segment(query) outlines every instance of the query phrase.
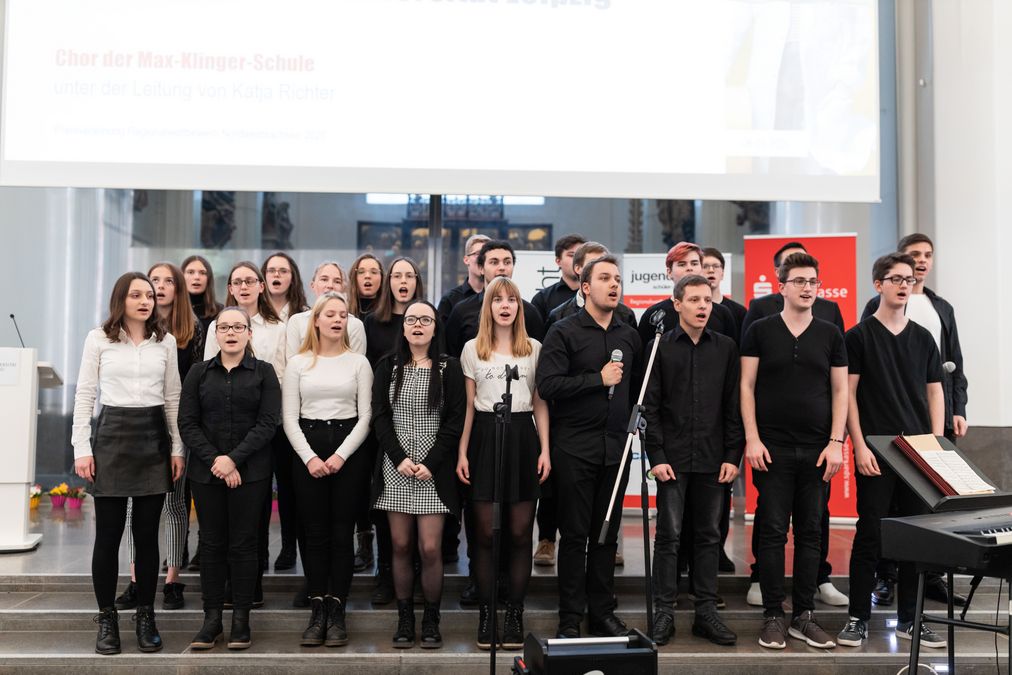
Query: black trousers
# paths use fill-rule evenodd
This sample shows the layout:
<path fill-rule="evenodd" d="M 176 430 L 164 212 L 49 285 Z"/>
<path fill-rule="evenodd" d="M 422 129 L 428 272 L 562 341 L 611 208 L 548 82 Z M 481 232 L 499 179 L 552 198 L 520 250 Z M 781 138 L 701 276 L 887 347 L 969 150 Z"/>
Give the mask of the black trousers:
<path fill-rule="evenodd" d="M 249 609 L 252 604 L 256 582 L 260 571 L 258 545 L 260 534 L 258 530 L 264 503 L 269 503 L 271 480 L 265 479 L 242 484 L 235 488 L 229 488 L 222 483 L 212 484 L 190 482 L 201 533 L 199 544 L 201 561 L 200 572 L 203 609 L 220 609 L 224 606 L 226 580 L 230 575 L 234 608 Z"/>
<path fill-rule="evenodd" d="M 348 597 L 353 574 L 355 524 L 362 491 L 369 489 L 371 467 L 367 454 L 355 451 L 348 459 L 338 473 L 314 479 L 299 456 L 293 460 L 293 480 L 297 495 L 297 504 L 306 535 L 304 564 L 310 597 L 321 597 L 329 593 L 343 601 Z M 311 447 L 321 459 L 327 460 L 352 429 L 356 420 L 302 420 L 300 425 Z"/>
<path fill-rule="evenodd" d="M 816 465 L 821 448 L 768 448 L 772 461 L 765 472 L 755 470 L 752 474 L 753 482 L 761 496 L 759 510 L 761 516 L 757 556 L 765 616 L 783 616 L 785 561 L 785 551 L 788 529 L 793 529 L 794 556 L 792 594 L 792 606 L 794 617 L 814 608 L 814 594 L 816 589 L 820 555 L 821 522 L 825 508 L 824 468 Z"/>
<path fill-rule="evenodd" d="M 547 496 L 542 496 L 538 504 L 536 517 L 538 532 L 538 540 L 546 540 L 554 543 L 557 536 L 558 527 L 557 514 L 558 504 L 555 492 L 554 473 L 550 473 L 545 485 Z"/>
<path fill-rule="evenodd" d="M 295 498 L 295 492 L 292 476 L 294 451 L 283 429 L 279 427 L 278 431 L 272 441 L 272 468 L 274 473 L 277 489 L 278 512 L 283 550 L 293 550 L 299 537 L 299 528 Z"/>
<path fill-rule="evenodd" d="M 592 622 L 615 611 L 614 578 L 615 557 L 622 510 L 621 498 L 629 478 L 629 470 L 624 470 L 606 539 L 604 544 L 598 544 L 598 536 L 605 517 L 614 482 L 619 472 L 619 465 L 606 465 L 590 462 L 563 451 L 556 451 L 552 459 L 559 503 L 566 506 L 559 509 L 559 529 L 561 534 L 558 559 L 558 573 L 560 600 L 560 623 L 579 624 L 586 609 Z"/>
<path fill-rule="evenodd" d="M 829 582 L 832 571 L 832 567 L 828 560 L 830 533 L 830 520 L 829 503 L 831 491 L 831 483 L 823 482 L 825 496 L 823 513 L 820 526 L 821 530 L 820 539 L 820 558 L 817 579 L 817 585 Z M 750 570 L 750 581 L 757 584 L 760 580 L 758 553 L 759 549 L 759 532 L 761 524 L 760 503 L 757 499 L 757 510 L 754 516 L 752 529 L 751 546 L 755 560 L 752 564 Z"/>
<path fill-rule="evenodd" d="M 850 616 L 867 621 L 871 617 L 871 595 L 875 581 L 875 569 L 881 555 L 881 519 L 889 516 L 890 506 L 895 498 L 898 515 L 916 515 L 924 512 L 924 508 L 915 495 L 884 462 L 879 461 L 881 476 L 866 476 L 856 473 L 858 518 L 850 562 Z M 900 622 L 913 622 L 916 607 L 917 591 L 917 575 L 913 564 L 900 562 L 898 566 L 897 615 Z"/>
<path fill-rule="evenodd" d="M 96 528 L 92 560 L 92 577 L 95 596 L 100 609 L 113 607 L 115 598 L 119 572 L 118 562 L 120 545 L 126 522 L 127 497 L 108 497 L 94 496 Z M 135 549 L 134 559 L 137 589 L 138 605 L 153 605 L 159 572 L 159 557 L 158 534 L 165 494 L 132 497 L 132 510 L 131 527 Z"/>
<path fill-rule="evenodd" d="M 654 561 L 654 603 L 657 611 L 673 615 L 677 592 L 680 542 L 691 501 L 692 533 L 693 540 L 692 553 L 693 557 L 692 572 L 696 612 L 701 613 L 714 610 L 716 605 L 719 549 L 721 504 L 726 495 L 726 487 L 718 482 L 719 473 L 703 473 L 681 472 L 674 481 L 657 482 L 657 513 Z"/>

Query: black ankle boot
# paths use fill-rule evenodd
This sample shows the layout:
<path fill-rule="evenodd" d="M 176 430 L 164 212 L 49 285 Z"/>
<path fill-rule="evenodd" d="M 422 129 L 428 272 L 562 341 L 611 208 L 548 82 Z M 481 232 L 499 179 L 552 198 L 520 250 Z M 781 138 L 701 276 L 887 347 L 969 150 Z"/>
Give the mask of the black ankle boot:
<path fill-rule="evenodd" d="M 152 605 L 146 605 L 144 606 L 138 606 L 136 610 L 135 620 L 136 624 L 135 629 L 138 642 L 138 648 L 143 652 L 156 652 L 162 649 L 162 641 L 157 629 L 154 610 Z"/>
<path fill-rule="evenodd" d="M 478 634 L 476 642 L 477 646 L 482 650 L 486 650 L 490 649 L 491 643 L 491 610 L 488 604 L 483 603 L 479 605 L 479 611 Z"/>
<path fill-rule="evenodd" d="M 345 604 L 341 599 L 328 596 L 325 600 L 325 606 L 327 618 L 326 620 L 327 624 L 325 642 L 326 647 L 335 647 L 347 645 L 349 641 L 346 627 L 345 612 Z"/>
<path fill-rule="evenodd" d="M 394 594 L 392 572 L 391 567 L 387 566 L 378 568 L 376 576 L 376 585 L 370 600 L 373 605 L 384 605 L 388 604 L 393 600 Z"/>
<path fill-rule="evenodd" d="M 420 639 L 420 646 L 424 649 L 434 649 L 442 647 L 442 637 L 439 629 L 440 619 L 439 603 L 434 603 L 426 602 L 424 606 Z"/>
<path fill-rule="evenodd" d="M 398 648 L 410 648 L 414 646 L 415 638 L 415 620 L 413 600 L 397 600 L 398 612 L 398 621 L 397 628 L 392 640 L 393 647 Z"/>
<path fill-rule="evenodd" d="M 323 599 L 320 597 L 314 597 L 310 599 L 311 613 L 311 618 L 309 624 L 302 635 L 301 642 L 301 646 L 318 646 L 324 643 L 326 632 L 326 614 Z"/>
<path fill-rule="evenodd" d="M 205 650 L 213 648 L 223 633 L 222 622 L 222 609 L 204 609 L 204 622 L 199 632 L 191 641 L 190 648 L 194 650 Z"/>
<path fill-rule="evenodd" d="M 111 607 L 101 609 L 99 614 L 92 620 L 98 624 L 98 631 L 95 650 L 97 654 L 106 655 L 120 654 L 121 650 L 118 619 L 116 608 Z"/>
<path fill-rule="evenodd" d="M 524 608 L 522 603 L 508 603 L 506 608 L 503 627 L 502 638 L 502 645 L 505 650 L 517 650 L 523 648 L 523 616 Z"/>
<path fill-rule="evenodd" d="M 359 572 L 364 571 L 372 567 L 374 561 L 373 548 L 374 534 L 372 530 L 360 531 L 356 534 L 357 544 L 353 564 L 353 572 Z"/>
<path fill-rule="evenodd" d="M 249 621 L 250 613 L 250 609 L 233 609 L 230 632 L 227 644 L 227 648 L 233 650 L 249 649 L 251 643 L 250 626 Z"/>
<path fill-rule="evenodd" d="M 135 609 L 137 605 L 137 590 L 135 581 L 130 581 L 122 594 L 114 600 L 115 609 L 120 610 Z"/>

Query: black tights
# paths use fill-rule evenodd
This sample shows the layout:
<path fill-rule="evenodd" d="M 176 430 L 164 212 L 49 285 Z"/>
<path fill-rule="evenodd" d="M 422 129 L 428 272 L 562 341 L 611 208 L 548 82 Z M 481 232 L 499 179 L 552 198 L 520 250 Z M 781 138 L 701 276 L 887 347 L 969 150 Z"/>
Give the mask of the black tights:
<path fill-rule="evenodd" d="M 127 497 L 96 497 L 94 501 L 95 507 L 96 529 L 92 561 L 92 576 L 95 595 L 100 609 L 113 607 L 119 572 L 119 549 L 126 522 Z M 131 526 L 135 548 L 135 564 L 138 604 L 142 606 L 153 604 L 156 591 L 159 569 L 159 553 L 158 534 L 165 494 L 132 497 L 132 513 Z"/>
<path fill-rule="evenodd" d="M 509 552 L 509 601 L 516 604 L 523 603 L 531 575 L 533 527 L 536 501 L 524 501 L 503 505 L 503 519 L 500 545 Z M 475 535 L 477 539 L 475 569 L 480 602 L 485 603 L 491 595 L 495 583 L 491 575 L 492 543 L 492 501 L 473 501 Z"/>
<path fill-rule="evenodd" d="M 416 515 L 392 512 L 387 512 L 392 543 L 392 564 L 395 593 L 398 600 L 409 600 L 413 597 L 414 577 L 414 551 L 417 538 L 417 547 L 422 563 L 421 580 L 423 595 L 426 602 L 438 604 L 441 599 L 443 582 L 442 533 L 445 518 L 444 514 Z"/>

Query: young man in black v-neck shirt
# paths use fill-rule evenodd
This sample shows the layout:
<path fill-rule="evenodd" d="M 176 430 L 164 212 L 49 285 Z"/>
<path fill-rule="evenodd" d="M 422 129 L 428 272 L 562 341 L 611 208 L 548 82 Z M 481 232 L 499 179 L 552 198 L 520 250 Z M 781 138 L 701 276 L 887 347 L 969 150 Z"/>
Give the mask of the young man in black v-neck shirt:
<path fill-rule="evenodd" d="M 880 462 L 865 440 L 869 435 L 931 434 L 938 436 L 944 432 L 944 395 L 942 387 L 943 372 L 937 347 L 931 333 L 906 317 L 905 308 L 915 282 L 914 261 L 908 254 L 892 253 L 877 259 L 873 268 L 874 285 L 881 302 L 875 313 L 847 332 L 845 339 L 848 351 L 850 404 L 848 410 L 848 429 L 853 443 L 856 469 L 858 518 L 850 562 L 850 618 L 836 639 L 840 645 L 861 646 L 867 634 L 875 572 L 881 549 L 881 519 L 889 515 L 891 504 L 895 501 L 897 515 L 904 516 L 923 512 L 923 507 L 914 494 L 884 462 Z M 916 574 L 912 563 L 899 563 L 897 638 L 911 639 L 917 596 Z M 948 642 L 925 625 L 921 629 L 921 646 L 943 648 Z"/>
<path fill-rule="evenodd" d="M 847 357 L 843 337 L 833 324 L 814 317 L 811 310 L 820 284 L 817 261 L 804 252 L 787 257 L 778 271 L 780 291 L 784 298 L 784 311 L 755 322 L 746 333 L 742 347 L 741 407 L 746 439 L 746 459 L 753 470 L 752 478 L 759 494 L 759 546 L 756 554 L 764 607 L 764 622 L 759 639 L 760 646 L 776 649 L 785 648 L 787 634 L 816 648 L 832 648 L 836 644 L 814 619 L 814 601 L 820 556 L 821 523 L 825 504 L 825 486 L 841 467 L 847 405 Z M 784 548 L 792 523 L 794 542 L 792 617 L 789 628 L 784 625 Z"/>

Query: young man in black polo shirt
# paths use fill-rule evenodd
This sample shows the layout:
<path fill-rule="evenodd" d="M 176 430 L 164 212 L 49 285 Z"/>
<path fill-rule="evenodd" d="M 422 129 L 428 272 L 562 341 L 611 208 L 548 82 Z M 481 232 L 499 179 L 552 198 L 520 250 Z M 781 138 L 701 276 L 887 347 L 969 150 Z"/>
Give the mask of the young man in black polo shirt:
<path fill-rule="evenodd" d="M 701 272 L 703 276 L 707 278 L 712 290 L 713 302 L 729 309 L 734 317 L 739 336 L 741 335 L 741 329 L 747 310 L 745 306 L 728 297 L 724 296 L 721 290 L 721 286 L 725 273 L 725 258 L 719 249 L 708 247 L 702 249 L 702 259 Z"/>
<path fill-rule="evenodd" d="M 538 309 L 542 317 L 546 319 L 552 310 L 575 296 L 579 288 L 579 273 L 574 268 L 574 254 L 577 248 L 586 242 L 585 238 L 577 234 L 568 234 L 558 239 L 555 243 L 555 249 L 556 263 L 560 269 L 561 277 L 559 281 L 538 291 L 532 299 L 531 303 Z"/>
<path fill-rule="evenodd" d="M 467 272 L 467 276 L 463 283 L 447 291 L 439 301 L 437 313 L 445 326 L 455 305 L 465 299 L 481 292 L 484 287 L 484 278 L 481 267 L 477 263 L 477 259 L 481 246 L 491 238 L 480 233 L 467 238 L 465 245 L 465 253 L 463 259 Z"/>
<path fill-rule="evenodd" d="M 847 332 L 850 402 L 848 413 L 848 428 L 854 447 L 856 469 L 858 518 L 850 562 L 850 619 L 836 639 L 842 645 L 860 647 L 866 637 L 877 563 L 881 548 L 880 520 L 889 515 L 894 499 L 898 516 L 913 515 L 923 512 L 923 507 L 913 493 L 884 462 L 880 462 L 866 441 L 866 436 L 933 433 L 942 436 L 944 411 L 943 374 L 937 347 L 930 333 L 905 315 L 904 311 L 915 283 L 914 261 L 909 255 L 894 253 L 879 258 L 873 266 L 873 281 L 881 302 L 875 313 Z M 900 563 L 899 568 L 897 638 L 911 639 L 917 595 L 916 574 L 912 563 Z M 924 624 L 921 629 L 921 646 L 943 648 L 947 642 Z"/>
<path fill-rule="evenodd" d="M 737 477 L 743 443 L 738 394 L 740 365 L 734 340 L 705 328 L 712 309 L 711 289 L 705 277 L 688 274 L 675 285 L 673 300 L 680 322 L 660 337 L 644 403 L 647 426 L 645 447 L 657 482 L 657 526 L 654 557 L 654 642 L 664 646 L 674 635 L 674 607 L 677 594 L 679 541 L 688 500 L 692 502 L 695 611 L 692 633 L 721 645 L 734 645 L 738 637 L 718 617 L 716 603 L 721 509 L 726 497 L 726 486 Z"/>
<path fill-rule="evenodd" d="M 779 288 L 784 300 L 784 311 L 755 322 L 745 334 L 742 347 L 741 409 L 746 439 L 746 459 L 753 470 L 753 482 L 759 494 L 760 533 L 757 556 L 765 619 L 758 642 L 765 648 L 784 649 L 787 634 L 817 648 L 832 648 L 836 645 L 814 619 L 814 601 L 820 556 L 821 523 L 825 506 L 824 487 L 841 467 L 847 408 L 847 356 L 842 334 L 833 324 L 814 317 L 811 310 L 820 284 L 817 260 L 803 252 L 786 257 L 778 272 Z M 784 623 L 784 549 L 792 524 L 794 551 L 792 595 L 792 619 L 788 628 Z"/>
<path fill-rule="evenodd" d="M 615 616 L 614 579 L 616 541 L 621 519 L 621 502 L 616 501 L 605 543 L 598 544 L 598 534 L 603 524 L 614 483 L 621 474 L 618 493 L 623 495 L 628 478 L 628 462 L 620 467 L 641 353 L 639 334 L 614 314 L 621 295 L 621 279 L 616 257 L 606 256 L 589 261 L 581 271 L 581 288 L 587 303 L 578 313 L 557 322 L 545 339 L 535 376 L 541 398 L 552 403 L 551 426 L 553 471 L 560 508 L 558 513 L 561 536 L 558 560 L 559 600 L 559 638 L 578 638 L 585 609 L 589 615 L 590 630 L 594 635 L 613 636 L 625 635 L 629 629 Z M 614 351 L 621 352 L 621 361 L 612 361 Z"/>

